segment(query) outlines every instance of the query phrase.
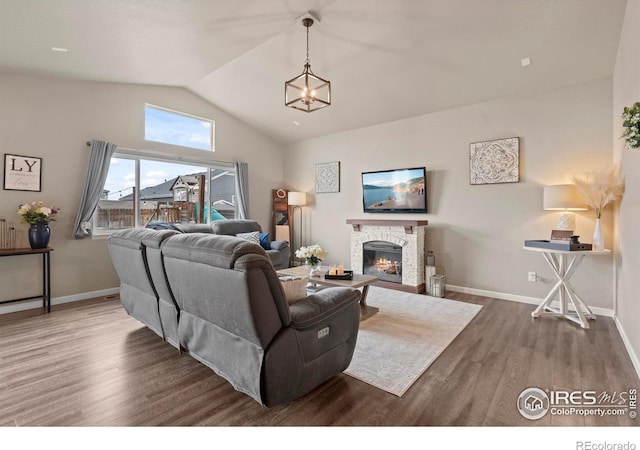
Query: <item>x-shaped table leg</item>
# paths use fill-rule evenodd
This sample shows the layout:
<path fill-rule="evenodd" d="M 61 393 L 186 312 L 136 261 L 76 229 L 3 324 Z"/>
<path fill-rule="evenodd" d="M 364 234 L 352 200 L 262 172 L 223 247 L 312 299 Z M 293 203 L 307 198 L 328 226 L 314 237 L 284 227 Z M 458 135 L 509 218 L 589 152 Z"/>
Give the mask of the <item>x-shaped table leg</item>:
<path fill-rule="evenodd" d="M 543 256 L 552 269 L 558 280 L 541 304 L 532 313 L 532 317 L 536 318 L 542 315 L 562 316 L 578 324 L 583 328 L 589 328 L 588 319 L 594 320 L 595 316 L 588 307 L 577 294 L 574 288 L 569 281 L 584 258 L 584 254 L 572 255 L 569 261 L 566 254 L 560 254 L 556 257 L 554 254 L 545 252 Z M 559 307 L 557 308 L 550 306 L 557 293 L 559 300 Z M 573 312 L 569 308 L 569 302 L 573 307 Z"/>

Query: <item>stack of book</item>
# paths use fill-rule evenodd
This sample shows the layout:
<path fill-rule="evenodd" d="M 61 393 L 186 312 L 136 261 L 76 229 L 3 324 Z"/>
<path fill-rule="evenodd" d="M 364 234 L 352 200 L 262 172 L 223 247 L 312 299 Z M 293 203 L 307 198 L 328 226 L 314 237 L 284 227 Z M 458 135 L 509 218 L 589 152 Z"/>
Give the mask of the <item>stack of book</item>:
<path fill-rule="evenodd" d="M 0 218 L 0 249 L 12 249 L 16 248 L 16 231 L 14 227 L 9 227 L 5 218 Z"/>

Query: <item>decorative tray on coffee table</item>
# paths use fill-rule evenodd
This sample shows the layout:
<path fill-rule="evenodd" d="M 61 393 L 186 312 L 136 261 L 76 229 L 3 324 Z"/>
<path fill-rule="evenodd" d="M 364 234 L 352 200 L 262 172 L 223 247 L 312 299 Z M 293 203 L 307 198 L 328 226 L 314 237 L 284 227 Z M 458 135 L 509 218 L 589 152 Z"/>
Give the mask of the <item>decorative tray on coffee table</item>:
<path fill-rule="evenodd" d="M 345 270 L 343 275 L 331 275 L 327 272 L 324 276 L 325 279 L 346 280 L 352 280 L 353 278 L 353 271 L 351 270 Z"/>

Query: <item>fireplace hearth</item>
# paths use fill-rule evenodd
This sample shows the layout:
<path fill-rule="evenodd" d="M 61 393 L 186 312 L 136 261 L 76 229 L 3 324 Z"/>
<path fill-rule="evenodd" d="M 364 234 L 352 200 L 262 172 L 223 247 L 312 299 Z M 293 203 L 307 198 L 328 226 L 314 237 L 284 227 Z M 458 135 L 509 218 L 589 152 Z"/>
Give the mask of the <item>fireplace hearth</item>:
<path fill-rule="evenodd" d="M 372 241 L 363 243 L 363 273 L 369 275 L 378 277 L 381 280 L 396 283 L 402 283 L 402 247 L 389 242 L 379 241 Z"/>

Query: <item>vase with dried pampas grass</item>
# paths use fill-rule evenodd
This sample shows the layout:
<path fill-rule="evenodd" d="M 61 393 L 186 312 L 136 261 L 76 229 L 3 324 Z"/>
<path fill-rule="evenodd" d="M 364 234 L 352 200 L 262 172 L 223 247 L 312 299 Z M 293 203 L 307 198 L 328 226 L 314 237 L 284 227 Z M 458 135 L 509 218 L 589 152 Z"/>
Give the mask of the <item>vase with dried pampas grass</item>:
<path fill-rule="evenodd" d="M 572 177 L 579 194 L 588 206 L 595 211 L 596 217 L 596 226 L 594 234 L 593 245 L 593 250 L 603 250 L 604 244 L 600 222 L 603 211 L 609 204 L 620 200 L 624 193 L 625 185 L 624 178 L 618 165 L 607 166 L 597 170 L 585 173 L 585 175 L 581 177 L 576 176 Z"/>

